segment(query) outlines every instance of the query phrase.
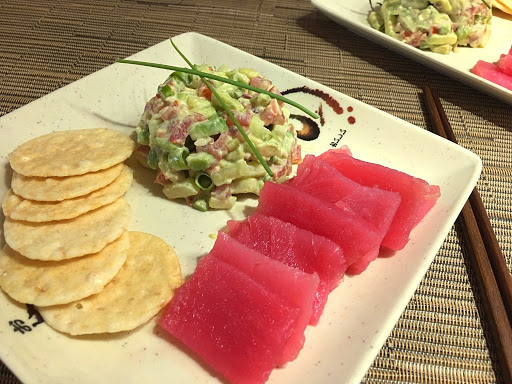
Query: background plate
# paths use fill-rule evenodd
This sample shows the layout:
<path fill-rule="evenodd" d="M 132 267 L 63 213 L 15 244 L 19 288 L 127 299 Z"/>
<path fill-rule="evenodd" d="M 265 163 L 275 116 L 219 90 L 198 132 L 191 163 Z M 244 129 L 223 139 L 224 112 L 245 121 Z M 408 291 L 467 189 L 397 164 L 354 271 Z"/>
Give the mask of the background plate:
<path fill-rule="evenodd" d="M 370 10 L 369 1 L 353 0 L 312 0 L 312 4 L 333 20 L 358 34 L 420 63 L 460 81 L 509 104 L 512 105 L 512 92 L 487 80 L 473 74 L 469 71 L 480 59 L 489 62 L 496 62 L 502 54 L 508 53 L 512 44 L 512 16 L 504 13 L 493 7 L 492 34 L 490 40 L 485 48 L 474 48 L 460 47 L 458 52 L 446 55 L 438 54 L 428 51 L 423 51 L 408 45 L 370 27 L 367 21 L 367 17 Z"/>
<path fill-rule="evenodd" d="M 291 98 L 313 109 L 323 106 L 326 121 L 317 140 L 301 142 L 304 153 L 318 154 L 334 146 L 349 145 L 356 157 L 399 169 L 441 186 L 442 196 L 434 208 L 412 233 L 408 246 L 390 258 L 379 258 L 360 276 L 346 278 L 331 295 L 319 324 L 306 330 L 306 343 L 298 358 L 283 369 L 275 369 L 268 381 L 272 383 L 358 383 L 368 369 L 428 268 L 482 171 L 480 159 L 469 151 L 417 127 L 275 65 L 207 37 L 194 33 L 186 33 L 175 38 L 175 42 L 193 62 L 219 65 L 227 63 L 232 67 L 251 67 L 273 80 L 280 90 L 303 86 L 323 90 L 335 98 L 345 111 L 338 115 L 317 97 L 292 93 Z M 31 317 L 25 306 L 16 303 L 0 293 L 0 358 L 26 383 L 144 382 L 211 383 L 219 380 L 212 371 L 184 347 L 162 333 L 154 320 L 134 331 L 111 335 L 71 337 L 58 333 Z M 146 103 L 169 73 L 163 70 L 120 64 L 114 64 L 31 103 L 0 118 L 1 191 L 4 195 L 10 184 L 11 172 L 6 155 L 26 140 L 55 130 L 106 127 L 132 134 Z M 162 197 L 161 186 L 153 184 L 154 175 L 131 159 L 127 162 L 134 170 L 134 183 L 126 197 L 134 210 L 130 229 L 148 232 L 164 239 L 176 249 L 186 277 L 192 274 L 199 258 L 212 247 L 213 241 L 209 236 L 223 227 L 228 219 L 245 217 L 257 203 L 256 199 L 247 198 L 230 211 L 200 212 Z M 134 59 L 184 65 L 167 40 L 130 57 Z M 9 322 L 22 321 L 29 331 L 19 332 Z"/>

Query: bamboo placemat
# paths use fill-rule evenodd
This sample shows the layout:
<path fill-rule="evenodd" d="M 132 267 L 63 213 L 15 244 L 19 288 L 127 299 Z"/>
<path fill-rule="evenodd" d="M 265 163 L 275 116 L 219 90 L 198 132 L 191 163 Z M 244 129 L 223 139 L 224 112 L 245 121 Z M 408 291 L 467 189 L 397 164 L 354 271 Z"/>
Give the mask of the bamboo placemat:
<path fill-rule="evenodd" d="M 439 94 L 460 144 L 482 157 L 484 168 L 478 187 L 509 266 L 512 266 L 512 119 L 512 108 L 487 96 L 362 38 L 331 21 L 312 7 L 309 1 L 279 0 L 240 1 L 228 0 L 165 1 L 161 0 L 56 1 L 2 0 L 0 6 L 0 116 L 112 63 L 116 58 L 128 56 L 176 34 L 193 31 L 210 36 L 308 77 L 421 127 L 427 128 L 428 120 L 419 90 L 426 82 Z M 499 383 L 499 373 L 493 365 L 493 344 L 486 342 L 486 324 L 482 324 L 478 310 L 478 298 L 472 290 L 471 278 L 455 227 L 450 233 L 421 284 L 363 380 L 368 383 Z M 18 383 L 17 379 L 0 362 L 0 384 Z"/>

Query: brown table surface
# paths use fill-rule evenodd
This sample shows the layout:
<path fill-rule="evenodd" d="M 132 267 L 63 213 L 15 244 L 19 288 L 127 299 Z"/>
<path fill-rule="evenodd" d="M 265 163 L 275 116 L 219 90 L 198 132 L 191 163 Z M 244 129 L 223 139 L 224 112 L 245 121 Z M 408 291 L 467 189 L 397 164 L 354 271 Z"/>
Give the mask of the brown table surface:
<path fill-rule="evenodd" d="M 460 144 L 480 156 L 483 162 L 483 171 L 478 187 L 509 266 L 512 261 L 512 107 L 362 38 L 330 20 L 314 8 L 308 1 L 282 0 L 237 1 L 229 0 L 180 1 L 148 0 L 112 0 L 56 1 L 0 0 L 0 115 L 8 113 L 46 94 L 110 64 L 118 57 L 125 57 L 177 34 L 193 31 L 210 36 L 317 81 L 423 128 L 427 128 L 428 120 L 420 90 L 424 84 L 429 84 L 440 96 Z M 486 324 L 480 320 L 477 294 L 472 290 L 471 279 L 457 233 L 453 228 L 422 282 L 364 378 L 365 383 L 487 383 L 500 382 L 493 353 L 493 341 L 486 339 Z M 9 370 L 0 363 L 0 384 L 19 382 Z"/>

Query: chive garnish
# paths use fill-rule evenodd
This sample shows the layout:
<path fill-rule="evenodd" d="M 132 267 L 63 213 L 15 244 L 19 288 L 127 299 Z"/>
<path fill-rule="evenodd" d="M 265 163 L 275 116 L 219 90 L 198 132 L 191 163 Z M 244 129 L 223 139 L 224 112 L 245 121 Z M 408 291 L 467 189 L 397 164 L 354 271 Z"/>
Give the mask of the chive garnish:
<path fill-rule="evenodd" d="M 273 177 L 273 173 L 265 160 L 261 155 L 250 139 L 245 131 L 241 126 L 228 106 L 224 102 L 220 96 L 210 82 L 210 81 L 204 79 L 204 77 L 200 76 L 201 79 L 204 83 L 210 90 L 217 100 L 222 106 L 228 115 L 235 124 L 240 133 L 255 155 L 260 163 L 264 168 L 269 175 L 269 176 Z M 175 49 L 179 54 L 187 63 L 192 69 L 195 69 L 194 66 L 178 48 L 170 38 L 171 43 Z"/>
<path fill-rule="evenodd" d="M 485 1 L 487 0 L 482 0 L 482 2 L 486 5 L 488 9 L 491 9 L 491 6 Z"/>
<path fill-rule="evenodd" d="M 163 69 L 187 73 L 231 84 L 236 86 L 242 88 L 265 94 L 271 97 L 293 106 L 301 110 L 310 116 L 315 119 L 319 119 L 319 116 L 305 107 L 285 97 L 266 90 L 249 85 L 230 79 L 211 74 L 211 73 L 199 71 L 195 69 L 191 69 L 167 65 L 148 62 L 122 59 L 117 59 L 116 62 Z"/>
<path fill-rule="evenodd" d="M 195 183 L 197 187 L 203 190 L 207 191 L 211 190 L 214 186 L 213 182 L 210 176 L 206 173 L 202 172 L 203 173 L 198 173 L 195 177 Z"/>

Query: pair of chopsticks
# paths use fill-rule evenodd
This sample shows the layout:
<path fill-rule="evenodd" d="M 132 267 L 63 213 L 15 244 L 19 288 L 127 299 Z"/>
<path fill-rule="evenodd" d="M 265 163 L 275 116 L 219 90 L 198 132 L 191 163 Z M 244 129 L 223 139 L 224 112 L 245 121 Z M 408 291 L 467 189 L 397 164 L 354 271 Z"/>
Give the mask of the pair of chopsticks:
<path fill-rule="evenodd" d="M 462 230 L 462 236 L 468 252 L 469 262 L 474 273 L 475 280 L 481 299 L 482 308 L 489 327 L 489 331 L 496 349 L 496 357 L 505 383 L 512 383 L 512 278 L 477 189 L 475 187 L 457 220 Z M 453 142 L 458 143 L 439 99 L 428 86 L 424 86 L 424 93 L 428 113 L 435 133 Z"/>

